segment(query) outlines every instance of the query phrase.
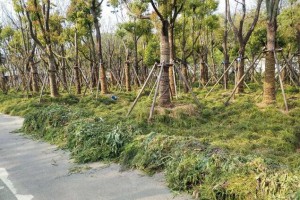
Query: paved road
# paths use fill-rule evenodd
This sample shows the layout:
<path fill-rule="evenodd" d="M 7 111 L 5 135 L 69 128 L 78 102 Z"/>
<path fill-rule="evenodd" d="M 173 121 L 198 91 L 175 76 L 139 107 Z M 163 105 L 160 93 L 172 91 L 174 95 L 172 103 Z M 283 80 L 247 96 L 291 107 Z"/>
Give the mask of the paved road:
<path fill-rule="evenodd" d="M 110 165 L 99 163 L 94 163 L 87 165 L 75 165 L 69 158 L 69 153 L 58 149 L 56 147 L 43 142 L 35 141 L 15 133 L 9 133 L 21 127 L 23 120 L 17 117 L 12 117 L 0 114 L 0 200 L 169 200 L 173 199 L 178 200 L 186 200 L 190 198 L 186 196 L 175 196 L 167 189 L 160 174 L 153 177 L 144 176 L 141 172 L 133 171 L 119 172 L 120 167 L 114 163 Z"/>

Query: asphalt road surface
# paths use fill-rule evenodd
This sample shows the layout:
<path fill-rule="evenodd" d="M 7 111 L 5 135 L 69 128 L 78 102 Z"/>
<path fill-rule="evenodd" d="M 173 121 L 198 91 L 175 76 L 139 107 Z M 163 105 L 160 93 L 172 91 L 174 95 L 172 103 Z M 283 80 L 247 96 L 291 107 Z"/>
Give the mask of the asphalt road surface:
<path fill-rule="evenodd" d="M 56 147 L 40 141 L 35 141 L 20 134 L 12 133 L 11 132 L 21 127 L 23 119 L 0 114 L 0 200 L 172 200 L 186 200 L 191 198 L 185 195 L 175 196 L 169 191 L 164 182 L 161 174 L 150 177 L 144 175 L 138 171 L 130 171 L 120 172 L 120 166 L 113 164 L 94 163 L 86 165 L 78 165 L 73 163 L 69 158 L 69 153 L 65 151 L 59 150 Z"/>

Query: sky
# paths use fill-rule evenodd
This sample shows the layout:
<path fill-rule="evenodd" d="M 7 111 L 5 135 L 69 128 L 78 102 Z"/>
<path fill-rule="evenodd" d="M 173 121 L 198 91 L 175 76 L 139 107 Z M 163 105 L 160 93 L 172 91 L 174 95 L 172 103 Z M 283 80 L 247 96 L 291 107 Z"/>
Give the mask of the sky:
<path fill-rule="evenodd" d="M 116 17 L 116 15 L 112 13 L 113 9 L 112 7 L 107 7 L 107 0 L 104 0 L 103 7 L 103 12 L 101 20 L 102 28 L 111 29 L 119 22 L 121 22 L 121 12 L 118 12 Z M 0 24 L 2 21 L 2 24 L 8 21 L 4 21 L 7 12 L 12 13 L 13 13 L 13 8 L 11 2 L 11 0 L 0 0 Z M 68 0 L 51 0 L 60 8 L 66 8 L 68 4 Z M 224 12 L 225 8 L 225 0 L 220 0 L 219 6 L 217 12 L 222 13 Z M 252 0 L 247 0 L 247 4 L 254 5 L 252 4 L 256 1 Z M 230 0 L 231 4 L 235 5 L 236 4 L 234 0 Z"/>

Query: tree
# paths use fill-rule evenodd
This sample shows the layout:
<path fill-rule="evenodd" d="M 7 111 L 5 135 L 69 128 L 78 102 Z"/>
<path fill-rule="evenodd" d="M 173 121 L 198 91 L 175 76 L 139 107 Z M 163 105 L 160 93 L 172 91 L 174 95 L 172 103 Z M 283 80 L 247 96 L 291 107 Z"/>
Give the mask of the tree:
<path fill-rule="evenodd" d="M 103 2 L 103 0 L 101 0 L 99 3 L 98 0 L 90 0 L 88 4 L 89 4 L 90 8 L 90 12 L 93 18 L 93 22 L 96 33 L 97 49 L 97 54 L 99 62 L 99 76 L 101 89 L 101 93 L 104 94 L 108 93 L 108 92 L 105 69 L 103 61 L 102 46 L 101 35 L 100 26 L 98 18 L 100 16 L 101 12 L 101 6 Z"/>
<path fill-rule="evenodd" d="M 267 34 L 266 55 L 266 63 L 265 72 L 264 87 L 263 102 L 266 104 L 270 104 L 275 102 L 276 100 L 275 76 L 275 59 L 274 55 L 276 48 L 276 41 L 277 21 L 277 17 L 279 13 L 279 6 L 280 0 L 266 0 L 267 24 Z"/>
<path fill-rule="evenodd" d="M 24 9 L 25 9 L 29 27 L 31 37 L 35 42 L 43 51 L 47 57 L 50 86 L 51 96 L 56 98 L 59 94 L 58 89 L 56 81 L 56 77 L 57 67 L 52 47 L 52 42 L 51 38 L 52 32 L 50 29 L 50 14 L 51 4 L 50 0 L 40 2 L 37 0 L 29 0 L 26 5 L 22 3 Z M 39 37 L 38 33 L 43 36 Z"/>
<path fill-rule="evenodd" d="M 261 5 L 263 0 L 258 0 L 257 3 L 256 8 L 252 22 L 249 29 L 245 32 L 245 28 L 246 10 L 246 2 L 245 0 L 239 1 L 236 3 L 241 4 L 242 8 L 242 16 L 241 16 L 239 21 L 238 26 L 235 24 L 231 16 L 229 0 L 226 0 L 227 8 L 227 13 L 228 21 L 229 21 L 231 25 L 236 38 L 239 44 L 239 48 L 238 53 L 239 53 L 238 60 L 238 81 L 243 77 L 244 73 L 244 68 L 245 52 L 247 43 L 258 21 L 260 12 Z M 238 87 L 238 88 L 237 92 L 240 93 L 244 91 L 244 86 L 243 82 L 241 82 Z"/>

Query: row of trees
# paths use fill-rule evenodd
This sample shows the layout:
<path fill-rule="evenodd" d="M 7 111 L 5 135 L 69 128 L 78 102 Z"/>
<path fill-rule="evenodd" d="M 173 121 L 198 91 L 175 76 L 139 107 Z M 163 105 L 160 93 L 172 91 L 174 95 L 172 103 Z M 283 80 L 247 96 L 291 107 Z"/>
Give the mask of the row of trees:
<path fill-rule="evenodd" d="M 120 87 L 130 91 L 132 85 L 141 86 L 148 76 L 148 69 L 156 62 L 163 68 L 159 84 L 160 94 L 160 105 L 166 107 L 170 105 L 172 95 L 176 95 L 177 82 L 173 64 L 180 63 L 182 73 L 189 82 L 193 83 L 198 82 L 203 87 L 216 82 L 222 74 L 224 88 L 227 89 L 230 81 L 234 80 L 238 93 L 244 92 L 245 69 L 250 72 L 248 77 L 255 81 L 254 72 L 247 69 L 258 64 L 254 61 L 261 53 L 263 47 L 266 60 L 263 101 L 268 104 L 276 101 L 275 90 L 275 67 L 278 53 L 279 60 L 284 60 L 287 67 L 282 70 L 282 78 L 288 77 L 292 83 L 299 84 L 299 76 L 300 68 L 295 68 L 292 62 L 297 55 L 300 65 L 300 2 L 293 0 L 288 1 L 272 0 L 257 0 L 254 5 L 244 0 L 234 1 L 225 0 L 225 13 L 216 13 L 219 1 L 213 0 L 113 0 L 109 1 L 109 5 L 105 5 L 103 0 L 71 0 L 66 10 L 62 10 L 53 2 L 49 0 L 12 0 L 15 13 L 6 13 L 11 25 L 2 25 L 0 30 L 1 66 L 1 88 L 5 92 L 9 86 L 18 89 L 22 89 L 28 93 L 37 93 L 49 86 L 52 98 L 59 96 L 59 87 L 70 93 L 73 86 L 78 94 L 86 93 L 88 89 L 97 96 L 100 90 L 102 94 L 108 93 L 109 87 Z M 127 17 L 117 28 L 101 26 L 100 19 L 106 6 L 112 6 L 117 17 L 125 11 Z M 231 74 L 229 68 L 232 62 L 236 65 L 234 78 L 230 80 Z M 183 82 L 184 92 L 188 91 L 187 85 Z M 283 52 L 279 55 L 279 48 L 283 48 Z M 248 60 L 254 63 L 246 65 Z"/>

